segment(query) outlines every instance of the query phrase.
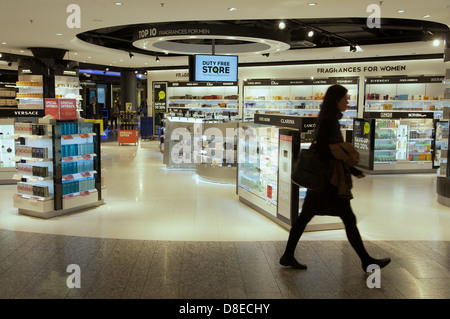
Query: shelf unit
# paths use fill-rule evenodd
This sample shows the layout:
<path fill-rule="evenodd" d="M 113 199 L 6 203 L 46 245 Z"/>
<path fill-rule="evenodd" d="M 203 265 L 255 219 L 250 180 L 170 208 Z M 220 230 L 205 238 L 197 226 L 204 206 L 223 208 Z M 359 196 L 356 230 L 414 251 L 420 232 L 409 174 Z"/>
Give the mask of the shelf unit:
<path fill-rule="evenodd" d="M 0 184 L 9 184 L 13 183 L 12 178 L 15 172 L 15 162 L 13 159 L 15 152 L 15 141 L 12 137 L 14 134 L 14 119 L 6 119 L 0 118 Z"/>
<path fill-rule="evenodd" d="M 341 125 L 346 128 L 351 128 L 353 122 L 353 118 L 357 117 L 358 107 L 358 93 L 359 79 L 355 77 L 347 78 L 308 79 L 278 80 L 248 80 L 244 82 L 244 119 L 252 120 L 255 113 L 261 113 L 265 114 L 276 113 L 280 113 L 288 115 L 298 115 L 304 117 L 317 117 L 320 111 L 320 106 L 327 88 L 331 85 L 338 84 L 345 86 L 349 91 L 349 107 L 341 120 Z"/>
<path fill-rule="evenodd" d="M 449 129 L 450 131 L 450 69 L 445 69 L 445 78 L 443 81 L 443 95 L 444 99 L 448 104 L 444 107 L 442 119 L 435 123 L 436 131 L 435 154 L 435 164 L 438 168 L 437 173 L 437 180 L 436 185 L 437 199 L 439 203 L 450 207 L 450 168 L 448 164 L 450 139 Z"/>
<path fill-rule="evenodd" d="M 353 141 L 355 148 L 360 152 L 360 161 L 357 166 L 373 174 L 390 173 L 416 173 L 435 172 L 435 168 L 433 164 L 434 156 L 433 150 L 434 144 L 435 134 L 433 114 L 425 112 L 407 112 L 399 113 L 371 112 L 369 113 L 364 113 L 364 119 L 355 119 Z"/>
<path fill-rule="evenodd" d="M 367 78 L 365 84 L 365 101 L 364 112 L 378 112 L 382 111 L 395 112 L 428 112 L 432 113 L 435 119 L 442 118 L 442 111 L 445 106 L 450 106 L 449 102 L 443 99 L 443 76 L 425 76 L 415 77 L 399 76 L 397 77 L 389 77 Z"/>
<path fill-rule="evenodd" d="M 76 99 L 77 111 L 79 114 L 82 110 L 82 103 L 81 105 L 82 97 L 80 91 L 81 88 L 79 82 L 79 76 L 71 76 L 55 75 L 55 98 Z"/>
<path fill-rule="evenodd" d="M 315 129 L 315 118 L 311 118 L 276 114 L 255 114 L 254 122 L 239 122 L 240 133 L 238 140 L 238 167 L 237 192 L 239 200 L 286 228 L 289 229 L 294 221 L 301 212 L 303 202 L 306 195 L 306 189 L 300 188 L 292 183 L 291 176 L 295 161 L 301 148 L 307 148 L 311 145 L 313 133 Z M 327 216 L 317 216 L 304 230 L 309 231 L 339 229 L 343 227 L 343 223 Z"/>
<path fill-rule="evenodd" d="M 103 204 L 103 198 L 105 190 L 102 185 L 100 153 L 100 125 L 89 122 L 75 121 L 60 121 L 45 119 L 40 119 L 38 124 L 16 122 L 15 126 L 16 130 L 13 137 L 20 142 L 17 146 L 14 160 L 17 162 L 17 172 L 12 179 L 18 180 L 18 190 L 14 197 L 14 207 L 18 208 L 20 214 L 43 218 L 49 218 L 70 213 Z"/>
<path fill-rule="evenodd" d="M 238 93 L 238 86 L 236 82 L 169 82 L 167 90 L 168 94 L 168 116 L 201 118 L 208 120 L 234 120 L 238 118 L 238 102 L 239 98 Z"/>
<path fill-rule="evenodd" d="M 43 79 L 43 75 L 19 75 L 16 84 L 16 88 L 18 88 L 18 91 L 16 95 L 18 102 L 17 108 L 21 110 L 27 110 L 34 109 L 32 110 L 44 109 L 44 100 Z"/>
<path fill-rule="evenodd" d="M 128 144 L 137 144 L 139 140 L 138 120 L 138 116 L 136 111 L 120 111 L 119 118 L 120 123 L 120 127 L 118 135 L 118 141 L 119 145 Z"/>
<path fill-rule="evenodd" d="M 16 96 L 17 90 L 14 88 L 8 88 L 4 87 L 6 88 L 0 88 L 0 108 L 17 108 L 17 103 Z"/>

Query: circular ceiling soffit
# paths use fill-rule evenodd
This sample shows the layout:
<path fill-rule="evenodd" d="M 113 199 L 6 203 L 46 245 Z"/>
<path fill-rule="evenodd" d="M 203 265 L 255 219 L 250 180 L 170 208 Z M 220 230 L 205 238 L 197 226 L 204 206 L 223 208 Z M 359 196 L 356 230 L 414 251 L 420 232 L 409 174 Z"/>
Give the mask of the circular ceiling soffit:
<path fill-rule="evenodd" d="M 290 48 L 290 40 L 289 33 L 277 31 L 263 30 L 261 28 L 241 27 L 233 25 L 185 24 L 173 24 L 169 25 L 149 25 L 138 28 L 133 32 L 133 46 L 145 50 L 176 54 L 213 54 L 213 40 L 218 40 L 218 43 L 214 45 L 214 53 L 223 55 L 230 54 L 234 55 L 255 53 L 262 54 L 285 51 Z"/>

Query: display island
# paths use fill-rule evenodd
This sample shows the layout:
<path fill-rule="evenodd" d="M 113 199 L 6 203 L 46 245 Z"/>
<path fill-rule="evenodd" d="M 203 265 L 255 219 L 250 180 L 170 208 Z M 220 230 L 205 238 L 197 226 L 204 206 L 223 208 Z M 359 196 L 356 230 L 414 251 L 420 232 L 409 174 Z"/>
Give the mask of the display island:
<path fill-rule="evenodd" d="M 100 134 L 100 125 L 80 120 L 61 121 L 52 119 L 41 118 L 39 124 L 16 122 L 13 138 L 17 141 L 14 160 L 17 166 L 17 171 L 13 178 L 17 183 L 17 191 L 14 197 L 14 205 L 20 214 L 43 218 L 48 218 L 71 213 L 103 204 L 106 190 L 103 186 L 101 169 Z"/>

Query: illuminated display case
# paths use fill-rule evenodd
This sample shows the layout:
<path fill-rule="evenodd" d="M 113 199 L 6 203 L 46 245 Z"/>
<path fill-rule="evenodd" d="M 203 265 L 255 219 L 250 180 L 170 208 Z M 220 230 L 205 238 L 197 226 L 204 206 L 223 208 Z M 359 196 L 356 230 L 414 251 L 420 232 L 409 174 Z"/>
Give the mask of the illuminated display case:
<path fill-rule="evenodd" d="M 421 173 L 436 172 L 433 164 L 434 156 L 434 126 L 433 113 L 427 112 L 415 112 L 411 113 L 405 112 L 373 112 L 364 114 L 368 116 L 363 119 L 354 119 L 353 143 L 355 147 L 360 153 L 361 157 L 358 167 L 373 174 L 380 173 Z"/>
<path fill-rule="evenodd" d="M 395 112 L 411 112 L 415 111 L 422 112 L 429 112 L 433 114 L 433 118 L 438 119 L 442 117 L 443 108 L 450 105 L 448 101 L 444 100 L 443 91 L 443 76 L 421 76 L 417 77 L 397 76 L 395 77 L 387 77 L 367 78 L 365 81 L 365 103 L 364 112 L 378 112 L 382 111 Z"/>
<path fill-rule="evenodd" d="M 277 112 L 288 115 L 296 115 L 304 117 L 317 117 L 320 111 L 320 107 L 324 96 L 328 87 L 334 84 L 339 84 L 344 86 L 348 89 L 349 101 L 349 106 L 343 117 L 340 121 L 342 126 L 351 129 L 353 122 L 353 118 L 357 117 L 358 105 L 358 97 L 359 77 L 349 77 L 347 78 L 307 79 L 277 80 L 248 80 L 244 82 L 244 119 L 252 120 L 255 113 L 269 114 L 271 112 Z"/>
<path fill-rule="evenodd" d="M 12 177 L 16 170 L 15 168 L 16 164 L 13 158 L 15 155 L 15 141 L 12 137 L 14 134 L 14 119 L 0 119 L 0 184 L 9 184 L 13 183 Z"/>
<path fill-rule="evenodd" d="M 168 82 L 167 89 L 168 116 L 187 117 L 199 118 L 207 120 L 216 120 L 233 121 L 238 118 L 238 86 L 236 82 Z"/>
<path fill-rule="evenodd" d="M 13 138 L 18 141 L 14 158 L 17 170 L 13 178 L 17 183 L 17 191 L 14 197 L 14 205 L 21 214 L 42 218 L 49 218 L 70 213 L 103 204 L 103 200 L 106 189 L 102 185 L 100 150 L 100 128 L 98 124 L 81 121 L 59 121 L 48 119 L 39 119 L 39 124 L 16 122 Z"/>
<path fill-rule="evenodd" d="M 286 228 L 290 228 L 293 221 L 301 213 L 301 209 L 306 192 L 305 188 L 300 188 L 291 182 L 291 175 L 294 163 L 301 148 L 306 148 L 310 146 L 315 128 L 315 118 L 304 118 L 297 116 L 255 114 L 254 122 L 239 122 L 238 153 L 238 171 L 237 192 L 239 200 Z M 342 222 L 332 217 L 326 216 L 317 216 L 307 227 L 307 231 L 317 230 L 336 229 L 342 228 Z"/>

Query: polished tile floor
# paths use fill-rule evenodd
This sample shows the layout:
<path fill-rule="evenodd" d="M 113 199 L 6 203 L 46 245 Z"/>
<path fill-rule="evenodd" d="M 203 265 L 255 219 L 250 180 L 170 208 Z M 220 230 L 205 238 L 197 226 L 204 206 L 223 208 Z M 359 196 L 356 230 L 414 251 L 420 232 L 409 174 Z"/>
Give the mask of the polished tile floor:
<path fill-rule="evenodd" d="M 277 299 L 281 298 L 294 299 L 450 299 L 450 243 L 430 241 L 368 241 L 367 248 L 375 256 L 391 255 L 393 262 L 381 271 L 380 288 L 369 288 L 367 284 L 369 277 L 362 272 L 358 258 L 346 241 L 304 241 L 297 249 L 297 258 L 308 265 L 308 270 L 296 270 L 279 266 L 278 261 L 284 247 L 283 241 L 160 241 L 67 236 L 2 230 L 0 234 L 0 298 L 17 298 L 21 299 L 38 298 L 139 299 L 181 298 L 186 299 Z M 66 282 L 73 271 L 67 272 L 67 266 L 73 264 L 80 266 L 80 288 L 69 288 Z"/>
<path fill-rule="evenodd" d="M 278 262 L 288 235 L 287 231 L 240 202 L 233 186 L 206 182 L 198 178 L 195 172 L 187 170 L 167 170 L 162 163 L 162 155 L 157 142 L 147 141 L 135 146 L 119 146 L 113 141 L 104 143 L 102 147 L 107 195 L 105 205 L 91 210 L 45 220 L 19 215 L 12 204 L 15 185 L 0 185 L 0 298 L 276 298 L 335 298 L 344 299 L 367 298 L 433 299 L 450 298 L 450 208 L 436 203 L 435 174 L 369 176 L 355 181 L 353 207 L 358 219 L 358 226 L 369 251 L 376 257 L 390 256 L 393 262 L 381 272 L 381 288 L 368 289 L 367 275 L 362 272 L 359 261 L 347 241 L 344 230 L 308 232 L 303 235 L 297 250 L 297 258 L 309 266 L 305 272 L 281 267 Z M 80 265 L 82 288 L 68 288 L 66 281 L 69 275 L 66 267 L 71 264 Z"/>

